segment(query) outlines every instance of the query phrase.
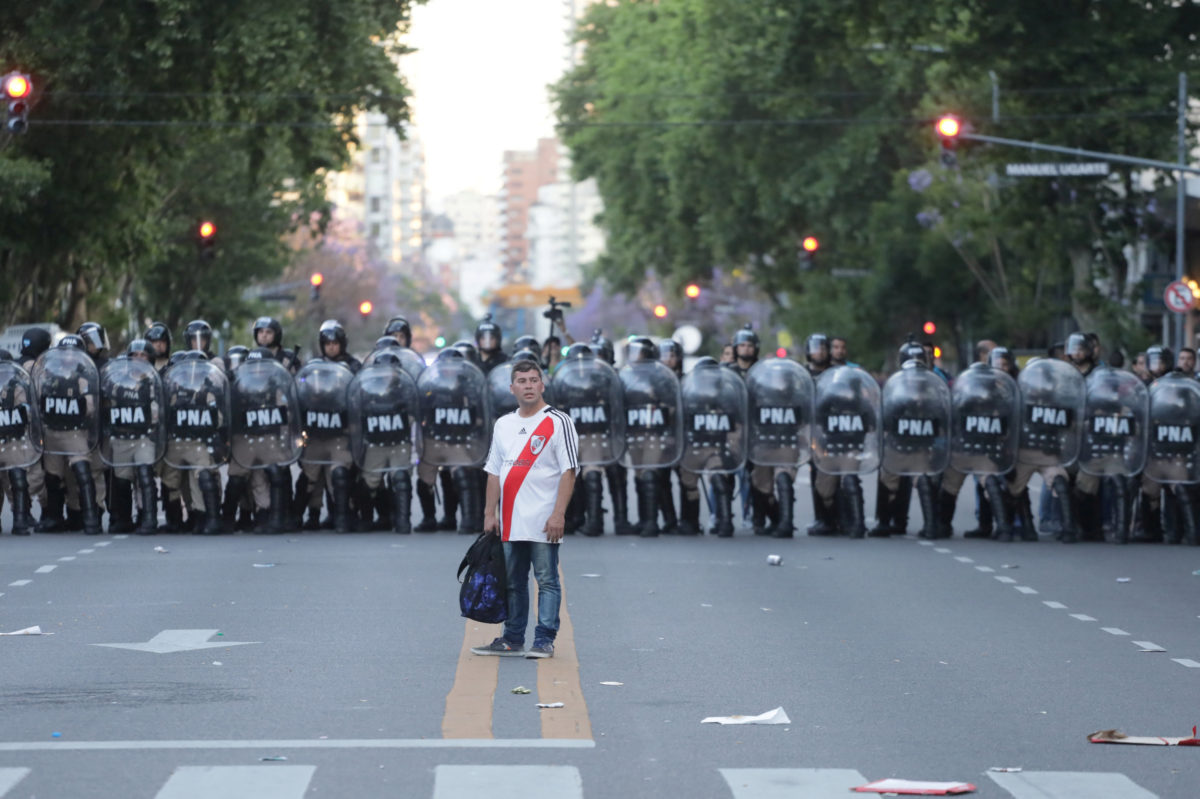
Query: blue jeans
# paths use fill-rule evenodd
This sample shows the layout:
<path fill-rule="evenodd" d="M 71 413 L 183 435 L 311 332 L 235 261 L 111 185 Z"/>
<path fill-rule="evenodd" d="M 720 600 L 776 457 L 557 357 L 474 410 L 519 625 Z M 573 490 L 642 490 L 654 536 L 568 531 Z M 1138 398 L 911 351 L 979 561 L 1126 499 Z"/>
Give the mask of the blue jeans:
<path fill-rule="evenodd" d="M 559 626 L 559 612 L 561 601 L 561 590 L 558 576 L 559 544 L 524 541 L 503 543 L 507 572 L 508 618 L 504 624 L 504 639 L 515 645 L 523 645 L 529 616 L 529 571 L 531 563 L 538 586 L 538 609 L 534 643 L 554 642 Z"/>

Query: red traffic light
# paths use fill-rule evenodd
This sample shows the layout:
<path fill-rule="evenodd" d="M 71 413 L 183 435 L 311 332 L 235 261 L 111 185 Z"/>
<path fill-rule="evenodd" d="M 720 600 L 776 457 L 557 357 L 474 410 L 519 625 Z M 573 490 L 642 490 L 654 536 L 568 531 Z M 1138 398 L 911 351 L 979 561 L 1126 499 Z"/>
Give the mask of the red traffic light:
<path fill-rule="evenodd" d="M 802 246 L 805 251 L 809 253 L 815 253 L 819 248 L 819 242 L 817 238 L 813 236 L 807 236 L 802 241 Z"/>
<path fill-rule="evenodd" d="M 216 234 L 216 228 L 215 224 L 209 221 L 205 221 L 200 224 L 198 231 L 199 235 L 202 239 L 210 239 Z"/>
<path fill-rule="evenodd" d="M 779 358 L 786 358 L 788 354 L 787 348 L 783 347 L 778 347 L 775 354 Z"/>
<path fill-rule="evenodd" d="M 932 321 L 926 321 L 923 326 L 923 332 L 927 335 L 934 335 L 936 332 L 936 324 Z"/>
<path fill-rule="evenodd" d="M 315 288 L 321 286 L 323 282 L 323 276 L 321 272 L 316 272 L 311 275 L 310 280 L 310 284 Z"/>
<path fill-rule="evenodd" d="M 937 133 L 944 139 L 954 139 L 959 135 L 961 128 L 961 124 L 958 118 L 952 115 L 947 115 L 942 117 L 937 121 L 936 126 Z"/>
<path fill-rule="evenodd" d="M 23 74 L 13 72 L 3 77 L 3 90 L 5 97 L 11 100 L 22 99 L 28 97 L 32 89 L 32 85 L 28 76 Z"/>
<path fill-rule="evenodd" d="M 688 298 L 695 299 L 699 297 L 701 293 L 701 288 L 696 284 L 692 283 L 687 285 L 685 288 L 685 294 Z"/>
<path fill-rule="evenodd" d="M 665 318 L 668 314 L 668 310 L 666 306 L 662 304 L 659 304 L 654 307 L 653 312 L 654 316 L 658 318 Z"/>
<path fill-rule="evenodd" d="M 370 315 L 373 309 L 373 305 L 371 301 L 365 300 L 360 303 L 359 308 L 359 312 L 364 316 Z"/>

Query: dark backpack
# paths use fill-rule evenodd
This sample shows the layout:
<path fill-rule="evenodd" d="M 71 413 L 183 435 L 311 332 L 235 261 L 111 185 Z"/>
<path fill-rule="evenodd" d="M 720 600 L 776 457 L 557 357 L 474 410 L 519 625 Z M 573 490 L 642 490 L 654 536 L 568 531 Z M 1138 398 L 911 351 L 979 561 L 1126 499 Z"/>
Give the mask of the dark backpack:
<path fill-rule="evenodd" d="M 506 566 L 502 542 L 499 535 L 483 533 L 471 545 L 458 568 L 458 578 L 461 583 L 459 601 L 462 616 L 483 623 L 500 623 L 507 619 L 507 587 Z"/>

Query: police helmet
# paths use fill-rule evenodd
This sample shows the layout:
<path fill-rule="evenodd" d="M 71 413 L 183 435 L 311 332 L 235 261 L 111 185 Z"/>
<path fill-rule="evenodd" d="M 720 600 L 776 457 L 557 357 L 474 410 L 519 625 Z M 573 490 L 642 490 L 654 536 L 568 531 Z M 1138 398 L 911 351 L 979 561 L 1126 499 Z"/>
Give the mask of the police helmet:
<path fill-rule="evenodd" d="M 722 365 L 716 359 L 710 356 L 703 356 L 697 360 L 693 366 L 693 371 L 703 369 L 714 368 L 718 368 Z"/>
<path fill-rule="evenodd" d="M 595 329 L 591 339 L 591 343 L 597 350 L 598 356 L 608 364 L 613 365 L 615 361 L 615 353 L 613 345 L 611 341 L 602 335 L 602 329 Z"/>
<path fill-rule="evenodd" d="M 631 364 L 643 361 L 652 360 L 657 360 L 658 356 L 658 348 L 649 337 L 642 336 L 630 339 L 627 346 L 627 362 Z"/>
<path fill-rule="evenodd" d="M 493 317 L 490 313 L 485 315 L 476 328 L 474 338 L 479 350 L 485 352 L 494 352 L 501 349 L 502 331 L 498 324 L 493 321 Z"/>
<path fill-rule="evenodd" d="M 389 320 L 384 329 L 383 335 L 388 336 L 393 336 L 400 333 L 404 338 L 402 345 L 408 347 L 412 345 L 412 333 L 410 325 L 407 319 L 402 316 L 394 316 Z"/>
<path fill-rule="evenodd" d="M 1076 332 L 1068 336 L 1065 347 L 1065 355 L 1072 363 L 1079 364 L 1093 361 L 1095 357 L 1095 344 L 1087 334 Z"/>
<path fill-rule="evenodd" d="M 205 320 L 194 320 L 189 322 L 185 329 L 184 343 L 189 349 L 207 352 L 210 348 L 212 336 L 212 327 Z"/>
<path fill-rule="evenodd" d="M 924 365 L 929 366 L 925 348 L 910 334 L 905 342 L 900 347 L 898 353 L 898 363 L 902 365 L 911 360 L 915 360 Z"/>
<path fill-rule="evenodd" d="M 168 366 L 173 366 L 182 361 L 183 361 L 190 351 L 184 350 L 180 350 L 171 354 L 168 362 Z"/>
<path fill-rule="evenodd" d="M 541 363 L 540 355 L 536 351 L 529 349 L 523 349 L 514 353 L 510 360 L 514 362 L 525 360 L 531 361 L 538 364 L 540 367 Z"/>
<path fill-rule="evenodd" d="M 527 349 L 538 351 L 541 349 L 541 344 L 534 336 L 528 335 L 522 335 L 513 342 L 512 349 L 514 353 L 520 350 Z"/>
<path fill-rule="evenodd" d="M 1173 351 L 1168 347 L 1157 345 L 1146 349 L 1146 367 L 1148 371 L 1156 377 L 1165 374 L 1174 368 L 1174 358 Z"/>
<path fill-rule="evenodd" d="M 996 346 L 990 352 L 988 358 L 988 364 L 994 368 L 1002 370 L 1011 375 L 1015 375 L 1017 370 L 1015 358 L 1009 349 L 1003 346 Z"/>
<path fill-rule="evenodd" d="M 378 365 L 383 364 L 392 365 L 402 369 L 403 364 L 399 355 L 386 349 L 381 349 L 375 353 L 370 365 Z"/>
<path fill-rule="evenodd" d="M 271 360 L 275 359 L 275 354 L 271 349 L 264 347 L 257 347 L 246 353 L 245 361 L 252 361 Z M 228 354 L 232 355 L 235 348 L 230 349 Z"/>
<path fill-rule="evenodd" d="M 250 352 L 249 348 L 241 345 L 236 345 L 228 348 L 226 352 L 226 359 L 228 367 L 231 372 L 235 370 L 248 359 Z"/>
<path fill-rule="evenodd" d="M 82 338 L 77 335 L 70 334 L 62 337 L 56 345 L 58 348 L 69 349 L 74 349 L 83 352 L 87 351 L 86 346 Z"/>
<path fill-rule="evenodd" d="M 436 357 L 436 360 L 444 360 L 463 359 L 464 357 L 461 351 L 453 347 L 449 347 L 440 351 Z"/>
<path fill-rule="evenodd" d="M 258 342 L 258 334 L 260 330 L 268 329 L 274 332 L 274 340 L 270 346 L 282 347 L 283 343 L 283 329 L 281 324 L 277 319 L 270 317 L 265 316 L 257 318 L 252 327 L 252 337 L 257 346 Z"/>
<path fill-rule="evenodd" d="M 565 357 L 567 360 L 588 359 L 594 359 L 596 354 L 591 345 L 581 342 L 577 342 L 569 346 Z"/>
<path fill-rule="evenodd" d="M 664 361 L 670 356 L 675 357 L 680 364 L 682 364 L 683 352 L 681 344 L 677 341 L 673 339 L 665 339 L 658 344 L 659 359 Z"/>
<path fill-rule="evenodd" d="M 191 361 L 204 361 L 209 359 L 208 355 L 204 350 L 192 349 L 190 350 L 182 351 L 180 360 Z"/>
<path fill-rule="evenodd" d="M 452 347 L 461 352 L 464 358 L 470 362 L 478 365 L 480 362 L 478 351 L 473 343 L 465 339 L 455 342 Z"/>
<path fill-rule="evenodd" d="M 139 356 L 144 355 L 147 360 L 152 360 L 156 357 L 152 344 L 147 340 L 141 337 L 131 340 L 126 350 L 125 355 L 130 356 Z"/>
<path fill-rule="evenodd" d="M 347 352 L 347 336 L 344 327 L 336 320 L 330 319 L 323 322 L 319 330 L 319 346 L 322 356 L 324 355 L 324 348 L 326 344 L 336 341 L 340 344 L 341 354 L 345 355 Z"/>
<path fill-rule="evenodd" d="M 20 355 L 22 359 L 35 359 L 48 349 L 51 344 L 51 334 L 43 328 L 35 327 L 25 331 L 22 336 Z"/>
<path fill-rule="evenodd" d="M 76 332 L 76 335 L 83 339 L 86 345 L 90 345 L 94 349 L 96 353 L 101 353 L 109 348 L 109 341 L 104 327 L 98 323 L 89 321 L 82 324 Z"/>
<path fill-rule="evenodd" d="M 810 362 L 820 364 L 829 362 L 830 356 L 830 342 L 828 336 L 822 333 L 813 333 L 808 336 L 805 343 L 805 349 L 806 359 Z"/>
<path fill-rule="evenodd" d="M 400 347 L 402 346 L 393 336 L 383 336 L 376 339 L 373 349 L 377 351 L 389 348 L 390 347 Z"/>
<path fill-rule="evenodd" d="M 752 328 L 751 323 L 747 322 L 744 326 L 735 333 L 731 342 L 734 347 L 735 356 L 739 344 L 744 343 L 749 343 L 753 345 L 754 356 L 758 357 L 760 346 L 760 341 L 758 336 Z"/>

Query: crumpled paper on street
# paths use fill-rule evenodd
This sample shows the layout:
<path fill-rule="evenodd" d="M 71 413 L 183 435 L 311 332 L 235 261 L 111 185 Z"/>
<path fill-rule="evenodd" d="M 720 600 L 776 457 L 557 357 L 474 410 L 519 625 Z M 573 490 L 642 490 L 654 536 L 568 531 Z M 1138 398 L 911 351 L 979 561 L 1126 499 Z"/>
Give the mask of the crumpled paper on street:
<path fill-rule="evenodd" d="M 700 723 L 714 723 L 724 725 L 759 724 L 769 725 L 776 724 L 790 724 L 791 721 L 782 707 L 778 707 L 772 710 L 756 716 L 736 715 L 707 717 Z"/>
<path fill-rule="evenodd" d="M 1197 727 L 1193 726 L 1191 737 L 1176 738 L 1151 736 L 1129 736 L 1115 729 L 1102 730 L 1088 735 L 1089 742 L 1094 743 L 1171 746 L 1200 746 L 1200 738 L 1196 737 Z"/>
<path fill-rule="evenodd" d="M 4 633 L 0 633 L 0 636 L 40 635 L 51 635 L 54 633 L 49 633 L 43 632 L 39 626 L 34 626 L 11 632 Z"/>

